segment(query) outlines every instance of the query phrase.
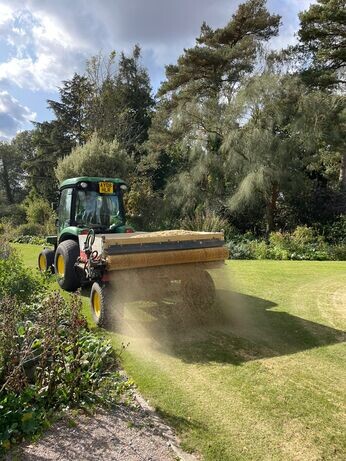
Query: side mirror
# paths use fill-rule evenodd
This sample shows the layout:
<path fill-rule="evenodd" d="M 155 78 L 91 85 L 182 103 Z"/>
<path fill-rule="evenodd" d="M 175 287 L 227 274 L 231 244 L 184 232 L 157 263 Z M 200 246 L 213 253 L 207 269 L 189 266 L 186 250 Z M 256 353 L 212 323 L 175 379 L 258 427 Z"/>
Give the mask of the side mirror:
<path fill-rule="evenodd" d="M 53 211 L 56 211 L 57 209 L 57 203 L 55 202 L 51 202 L 51 204 L 50 204 Z"/>
<path fill-rule="evenodd" d="M 55 221 L 55 226 L 58 227 L 59 227 L 59 221 L 58 217 Z"/>

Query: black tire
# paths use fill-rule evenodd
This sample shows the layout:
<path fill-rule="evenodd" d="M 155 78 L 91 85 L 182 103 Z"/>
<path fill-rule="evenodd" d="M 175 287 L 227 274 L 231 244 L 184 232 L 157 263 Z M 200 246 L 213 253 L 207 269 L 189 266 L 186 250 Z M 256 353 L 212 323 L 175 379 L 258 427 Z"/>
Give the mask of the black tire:
<path fill-rule="evenodd" d="M 55 273 L 60 287 L 67 291 L 73 292 L 74 291 L 81 287 L 81 281 L 77 271 L 76 272 L 75 264 L 80 254 L 79 246 L 78 243 L 73 240 L 66 240 L 59 244 L 55 253 L 54 265 L 55 269 Z"/>
<path fill-rule="evenodd" d="M 47 249 L 43 249 L 45 250 L 41 251 L 38 257 L 38 268 L 41 272 L 48 271 L 54 272 L 54 259 L 55 253 L 53 250 Z"/>
<path fill-rule="evenodd" d="M 123 317 L 123 304 L 121 303 L 117 304 L 115 300 L 116 295 L 109 284 L 103 285 L 97 282 L 94 282 L 91 289 L 90 296 L 90 305 L 92 318 L 97 326 L 107 329 L 116 329 L 119 325 Z"/>
<path fill-rule="evenodd" d="M 196 311 L 206 311 L 211 310 L 214 306 L 216 297 L 215 286 L 212 278 L 206 270 L 197 269 L 193 274 L 186 279 L 182 280 L 182 294 L 184 302 L 188 307 Z"/>

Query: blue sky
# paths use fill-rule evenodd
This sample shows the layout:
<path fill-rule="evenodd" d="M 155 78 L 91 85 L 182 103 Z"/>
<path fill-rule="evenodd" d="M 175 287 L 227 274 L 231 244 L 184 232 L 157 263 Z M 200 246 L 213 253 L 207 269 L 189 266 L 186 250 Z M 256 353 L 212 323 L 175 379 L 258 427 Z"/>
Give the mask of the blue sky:
<path fill-rule="evenodd" d="M 31 120 L 41 121 L 49 119 L 53 116 L 48 110 L 46 100 L 57 98 L 57 88 L 63 80 L 69 79 L 75 72 L 83 72 L 86 59 L 100 51 L 106 53 L 113 49 L 128 51 L 138 42 L 142 47 L 143 63 L 149 70 L 154 91 L 164 78 L 164 65 L 173 63 L 186 47 L 193 45 L 195 37 L 199 35 L 200 25 L 204 20 L 213 27 L 222 27 L 227 23 L 240 1 L 236 0 L 28 0 L 0 0 L 0 139 L 11 139 L 18 131 L 31 128 Z M 272 40 L 269 46 L 273 48 L 281 48 L 295 42 L 295 34 L 299 25 L 298 12 L 307 9 L 314 0 L 267 0 L 269 10 L 282 16 L 282 24 L 280 35 Z"/>

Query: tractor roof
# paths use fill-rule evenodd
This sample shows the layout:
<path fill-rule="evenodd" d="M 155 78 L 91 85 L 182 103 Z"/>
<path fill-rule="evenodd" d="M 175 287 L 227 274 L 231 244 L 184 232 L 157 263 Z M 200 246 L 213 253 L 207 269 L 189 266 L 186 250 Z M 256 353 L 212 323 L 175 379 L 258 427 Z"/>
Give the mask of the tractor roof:
<path fill-rule="evenodd" d="M 71 178 L 67 179 L 60 183 L 59 189 L 69 186 L 73 186 L 80 182 L 94 182 L 96 183 L 102 181 L 111 182 L 117 184 L 127 184 L 122 179 L 118 178 L 95 177 L 90 177 L 84 176 L 83 177 L 79 177 Z"/>

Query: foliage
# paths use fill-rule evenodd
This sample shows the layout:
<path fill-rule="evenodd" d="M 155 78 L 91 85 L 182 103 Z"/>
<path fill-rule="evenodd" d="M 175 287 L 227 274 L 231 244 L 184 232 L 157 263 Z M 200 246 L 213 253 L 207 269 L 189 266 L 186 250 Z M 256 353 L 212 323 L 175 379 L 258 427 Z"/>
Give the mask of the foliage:
<path fill-rule="evenodd" d="M 79 176 L 91 176 L 120 177 L 125 180 L 134 168 L 134 163 L 131 157 L 122 149 L 116 140 L 109 142 L 102 139 L 95 133 L 90 141 L 84 145 L 74 148 L 70 155 L 67 156 L 59 161 L 56 170 L 56 175 L 59 181 L 63 181 L 64 179 Z"/>
<path fill-rule="evenodd" d="M 223 218 L 214 212 L 209 210 L 203 211 L 196 210 L 194 215 L 184 218 L 181 222 L 181 228 L 194 231 L 217 232 L 223 231 L 226 237 L 231 233 L 231 227 L 227 219 Z"/>
<path fill-rule="evenodd" d="M 22 183 L 23 169 L 22 169 L 20 153 L 16 149 L 13 143 L 9 143 L 0 141 L 0 191 L 3 190 L 8 204 L 12 204 L 19 200 L 22 194 Z"/>
<path fill-rule="evenodd" d="M 91 130 L 97 132 L 101 138 L 110 141 L 117 140 L 122 148 L 129 154 L 139 154 L 139 147 L 147 138 L 148 131 L 151 121 L 151 112 L 155 102 L 151 96 L 150 78 L 147 71 L 140 63 L 141 48 L 136 44 L 131 55 L 127 56 L 122 52 L 116 67 L 116 51 L 111 52 L 107 61 L 101 54 L 93 57 L 87 62 L 87 76 L 93 90 L 91 103 L 90 126 Z"/>
<path fill-rule="evenodd" d="M 325 87 L 329 87 L 341 83 L 346 84 L 343 71 L 346 62 L 345 45 L 345 23 L 346 17 L 344 0 L 317 0 L 317 4 L 312 4 L 307 11 L 302 12 L 299 16 L 300 20 L 300 29 L 298 33 L 301 45 L 302 51 L 307 54 L 313 64 L 303 71 L 303 77 L 308 83 Z"/>
<path fill-rule="evenodd" d="M 11 222 L 12 226 L 16 226 L 25 222 L 26 218 L 26 215 L 24 207 L 20 204 L 17 203 L 13 204 L 5 203 L 0 205 L 0 218 L 1 222 Z"/>
<path fill-rule="evenodd" d="M 232 121 L 235 113 L 241 126 L 236 129 L 230 129 L 225 137 L 222 149 L 226 157 L 226 170 L 232 174 L 238 169 L 240 182 L 228 202 L 231 209 L 235 211 L 261 199 L 265 204 L 265 217 L 267 224 L 267 232 L 272 232 L 280 220 L 278 214 L 279 202 L 285 202 L 286 207 L 296 202 L 296 194 L 305 195 L 305 201 L 311 202 L 316 201 L 316 196 L 312 193 L 314 185 L 312 180 L 316 162 L 320 161 L 319 174 L 323 171 L 322 161 L 319 152 L 319 146 L 330 143 L 332 130 L 334 130 L 334 145 L 341 134 L 341 126 L 332 122 L 342 110 L 342 102 L 336 98 L 332 101 L 330 97 L 321 93 L 309 93 L 307 89 L 296 77 L 280 76 L 269 72 L 251 79 L 238 94 L 233 104 L 229 105 L 229 113 Z M 305 219 L 309 218 L 305 211 Z"/>
<path fill-rule="evenodd" d="M 265 5 L 265 0 L 249 0 L 241 5 L 225 27 L 214 30 L 207 24 L 203 22 L 200 35 L 197 39 L 194 47 L 185 50 L 184 54 L 180 56 L 176 65 L 170 65 L 166 67 L 167 81 L 163 83 L 159 91 L 160 96 L 173 91 L 182 91 L 182 97 L 193 97 L 195 92 L 201 96 L 220 94 L 220 90 L 226 89 L 235 82 L 240 81 L 243 75 L 252 71 L 256 60 L 258 48 L 261 41 L 266 41 L 277 34 L 280 20 L 279 15 L 270 15 Z"/>
<path fill-rule="evenodd" d="M 73 294 L 68 302 L 58 293 L 49 293 L 45 290 L 44 277 L 35 276 L 25 269 L 17 255 L 5 242 L 0 245 L 0 453 L 25 437 L 35 434 L 45 428 L 54 414 L 71 407 L 84 407 L 97 403 L 109 404 L 115 403 L 127 384 L 116 372 L 116 357 L 110 343 L 88 330 L 86 321 L 81 312 L 82 304 L 79 294 Z"/>
<path fill-rule="evenodd" d="M 7 240 L 0 237 L 0 299 L 6 296 L 11 296 L 16 298 L 18 302 L 30 302 L 35 297 L 40 290 L 44 292 L 45 286 L 45 279 L 40 276 L 40 274 L 35 274 L 27 270 L 18 256 L 15 250 L 11 248 Z"/>
<path fill-rule="evenodd" d="M 44 236 L 45 234 L 44 226 L 36 223 L 25 223 L 17 227 L 14 233 L 14 237 L 12 239 L 14 240 L 18 235 L 18 237 L 23 235 L 36 236 Z"/>
<path fill-rule="evenodd" d="M 131 175 L 129 180 L 130 188 L 124 197 L 127 219 L 129 223 L 137 230 L 157 230 L 162 226 L 163 220 L 163 216 L 162 199 L 156 191 L 154 191 L 150 179 L 142 175 Z"/>
<path fill-rule="evenodd" d="M 306 226 L 298 226 L 292 233 L 274 232 L 270 234 L 268 241 L 261 240 L 256 239 L 251 235 L 238 236 L 238 238 L 232 238 L 227 245 L 230 251 L 230 259 L 264 259 L 287 260 L 346 260 L 346 244 L 341 244 L 335 245 L 327 243 L 322 235 L 318 235 L 314 229 Z"/>
<path fill-rule="evenodd" d="M 46 239 L 42 237 L 40 237 L 36 235 L 20 235 L 18 236 L 13 238 L 11 241 L 14 243 L 32 244 L 37 245 L 45 245 L 46 243 Z"/>
<path fill-rule="evenodd" d="M 47 100 L 48 105 L 53 111 L 56 117 L 56 121 L 60 126 L 64 128 L 64 135 L 69 139 L 71 146 L 82 145 L 86 142 L 88 134 L 88 130 L 90 103 L 93 88 L 87 77 L 79 75 L 75 73 L 71 80 L 62 81 L 63 85 L 59 89 L 60 101 Z"/>
<path fill-rule="evenodd" d="M 4 448 L 28 435 L 34 434 L 46 426 L 50 416 L 62 409 L 79 406 L 87 406 L 98 402 L 107 403 L 115 402 L 125 385 L 116 372 L 116 359 L 110 343 L 88 331 L 85 320 L 81 314 L 81 301 L 78 295 L 73 295 L 68 303 L 57 293 L 52 293 L 39 303 L 27 306 L 19 305 L 12 299 L 7 298 L 2 301 L 0 319 L 1 326 L 0 347 L 1 364 L 0 371 L 1 398 L 0 403 L 0 447 Z"/>
<path fill-rule="evenodd" d="M 36 234 L 31 235 L 45 235 L 50 234 L 55 232 L 55 222 L 56 216 L 50 204 L 45 198 L 35 197 L 27 200 L 25 204 L 25 208 L 28 224 L 29 225 L 38 225 L 44 232 L 40 231 Z M 20 235 L 30 234 L 30 232 L 24 232 L 23 226 L 22 224 L 21 231 L 16 232 Z"/>
<path fill-rule="evenodd" d="M 317 226 L 318 230 L 324 237 L 327 242 L 335 245 L 338 244 L 346 244 L 346 213 L 338 217 L 334 222 L 327 224 L 323 226 Z"/>
<path fill-rule="evenodd" d="M 70 153 L 73 144 L 65 131 L 65 127 L 57 119 L 52 121 L 40 123 L 35 123 L 35 128 L 33 131 L 31 140 L 33 151 L 32 157 L 25 162 L 25 167 L 29 177 L 28 178 L 29 185 L 34 195 L 46 198 L 50 202 L 56 200 L 57 182 L 54 172 L 58 159 L 62 158 Z"/>

